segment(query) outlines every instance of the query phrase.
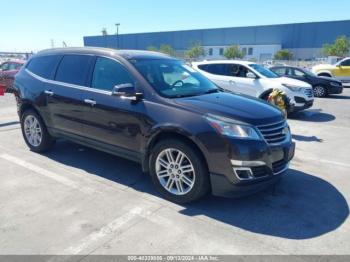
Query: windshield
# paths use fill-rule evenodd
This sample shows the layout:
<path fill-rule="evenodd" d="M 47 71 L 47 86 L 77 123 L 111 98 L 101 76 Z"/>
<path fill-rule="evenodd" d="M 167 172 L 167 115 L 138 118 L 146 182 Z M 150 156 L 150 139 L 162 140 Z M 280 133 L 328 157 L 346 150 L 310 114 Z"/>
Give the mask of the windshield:
<path fill-rule="evenodd" d="M 202 75 L 190 67 L 177 60 L 162 59 L 160 60 L 136 60 L 130 61 L 159 94 L 165 97 L 172 98 L 201 95 L 215 92 L 218 90 L 216 86 Z"/>
<path fill-rule="evenodd" d="M 280 76 L 268 69 L 263 66 L 256 64 L 250 64 L 249 66 L 262 75 L 268 78 L 279 78 Z"/>

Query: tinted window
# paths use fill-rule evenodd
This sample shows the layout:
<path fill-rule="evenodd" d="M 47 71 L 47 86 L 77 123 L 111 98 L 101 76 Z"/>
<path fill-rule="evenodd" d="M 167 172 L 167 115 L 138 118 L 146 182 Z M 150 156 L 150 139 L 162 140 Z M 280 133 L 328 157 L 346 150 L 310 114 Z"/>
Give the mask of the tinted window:
<path fill-rule="evenodd" d="M 286 73 L 286 69 L 284 68 L 274 68 L 276 69 L 272 69 L 272 71 L 281 76 L 285 75 Z"/>
<path fill-rule="evenodd" d="M 97 58 L 94 70 L 92 82 L 92 87 L 94 88 L 111 91 L 116 85 L 131 83 L 132 84 L 134 83 L 133 79 L 128 72 L 122 65 L 115 61 L 107 58 Z"/>
<path fill-rule="evenodd" d="M 55 70 L 62 56 L 50 55 L 52 56 L 46 56 L 36 57 L 30 60 L 30 61 L 27 67 L 28 70 L 37 75 L 47 79 L 53 79 L 54 73 Z"/>
<path fill-rule="evenodd" d="M 227 65 L 228 69 L 228 73 L 227 76 L 240 77 L 244 78 L 246 77 L 248 72 L 251 72 L 246 67 L 239 65 L 233 64 L 229 64 Z"/>
<path fill-rule="evenodd" d="M 341 63 L 341 66 L 350 66 L 350 59 L 346 60 Z"/>
<path fill-rule="evenodd" d="M 9 70 L 16 70 L 20 69 L 21 65 L 22 64 L 16 63 L 10 63 L 9 68 Z"/>
<path fill-rule="evenodd" d="M 9 63 L 3 63 L 0 68 L 1 69 L 4 71 L 10 70 L 9 69 Z"/>
<path fill-rule="evenodd" d="M 227 68 L 226 64 L 210 64 L 208 65 L 199 65 L 198 67 L 202 70 L 212 74 L 221 75 L 227 75 Z"/>
<path fill-rule="evenodd" d="M 294 69 L 294 76 L 301 77 L 305 77 L 305 73 L 300 70 Z"/>
<path fill-rule="evenodd" d="M 65 55 L 62 60 L 57 71 L 55 80 L 62 82 L 67 83 L 84 86 L 86 82 L 93 57 L 84 55 Z"/>

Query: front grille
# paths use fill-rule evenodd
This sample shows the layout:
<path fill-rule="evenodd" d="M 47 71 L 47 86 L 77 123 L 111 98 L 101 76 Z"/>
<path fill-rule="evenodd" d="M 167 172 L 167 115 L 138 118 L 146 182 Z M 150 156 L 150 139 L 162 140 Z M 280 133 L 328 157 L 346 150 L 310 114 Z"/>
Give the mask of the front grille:
<path fill-rule="evenodd" d="M 272 124 L 262 126 L 258 126 L 258 128 L 261 133 L 265 139 L 269 144 L 275 144 L 283 142 L 285 139 L 286 141 L 287 133 L 285 132 L 285 128 L 288 126 L 286 121 L 285 120 L 283 121 Z"/>
<path fill-rule="evenodd" d="M 312 98 L 313 96 L 313 90 L 311 89 L 304 89 L 304 93 L 308 98 Z"/>

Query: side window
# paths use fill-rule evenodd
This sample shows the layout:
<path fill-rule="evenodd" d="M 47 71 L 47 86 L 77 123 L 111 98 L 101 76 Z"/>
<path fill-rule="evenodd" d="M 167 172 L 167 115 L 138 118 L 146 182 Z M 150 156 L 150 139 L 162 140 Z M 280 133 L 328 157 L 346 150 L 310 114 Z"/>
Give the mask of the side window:
<path fill-rule="evenodd" d="M 0 68 L 2 71 L 6 71 L 9 70 L 9 63 L 3 63 Z"/>
<path fill-rule="evenodd" d="M 292 68 L 287 68 L 286 71 L 286 75 L 289 76 L 294 76 L 294 70 L 290 69 Z"/>
<path fill-rule="evenodd" d="M 87 78 L 88 76 L 91 63 L 93 60 L 93 56 L 83 55 L 65 55 L 62 60 L 57 71 L 55 80 L 62 82 L 67 83 L 84 86 L 86 85 Z"/>
<path fill-rule="evenodd" d="M 95 66 L 92 81 L 91 87 L 93 88 L 110 91 L 117 85 L 130 83 L 134 84 L 134 81 L 130 74 L 126 69 L 126 68 L 119 63 L 111 59 L 100 57 L 98 57 Z"/>
<path fill-rule="evenodd" d="M 227 74 L 226 65 L 224 64 L 209 64 L 208 66 L 207 64 L 205 70 L 203 67 L 202 71 L 203 70 L 209 73 L 217 75 L 225 75 Z"/>
<path fill-rule="evenodd" d="M 15 70 L 19 67 L 16 66 L 19 64 L 15 63 L 10 63 L 9 66 L 9 70 Z"/>
<path fill-rule="evenodd" d="M 286 69 L 284 68 L 275 68 L 277 69 L 273 69 L 272 71 L 281 76 L 285 75 L 286 73 Z"/>
<path fill-rule="evenodd" d="M 54 74 L 57 66 L 62 56 L 54 55 L 50 55 L 52 56 L 44 56 L 36 57 L 30 60 L 29 64 L 27 65 L 27 69 L 33 73 L 41 77 L 48 79 L 53 79 Z"/>
<path fill-rule="evenodd" d="M 299 70 L 295 69 L 294 70 L 294 75 L 298 77 L 305 77 L 305 73 Z"/>
<path fill-rule="evenodd" d="M 350 59 L 348 59 L 344 61 L 341 63 L 341 66 L 350 66 Z"/>
<path fill-rule="evenodd" d="M 249 71 L 246 67 L 239 65 L 235 64 L 232 64 L 228 65 L 228 76 L 238 77 L 245 78 L 247 74 Z"/>

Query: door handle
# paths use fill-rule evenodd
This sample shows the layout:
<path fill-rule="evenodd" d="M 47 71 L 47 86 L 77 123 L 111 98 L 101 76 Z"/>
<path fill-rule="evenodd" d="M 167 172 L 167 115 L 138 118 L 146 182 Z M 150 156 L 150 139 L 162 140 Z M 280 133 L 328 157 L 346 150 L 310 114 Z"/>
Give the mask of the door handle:
<path fill-rule="evenodd" d="M 49 96 L 53 96 L 54 94 L 55 93 L 50 90 L 45 90 L 44 93 Z"/>
<path fill-rule="evenodd" d="M 231 85 L 235 85 L 235 82 L 232 80 L 230 80 L 229 83 Z"/>
<path fill-rule="evenodd" d="M 95 106 L 97 104 L 95 100 L 87 99 L 86 100 L 85 98 L 84 103 L 89 104 L 92 106 Z"/>

